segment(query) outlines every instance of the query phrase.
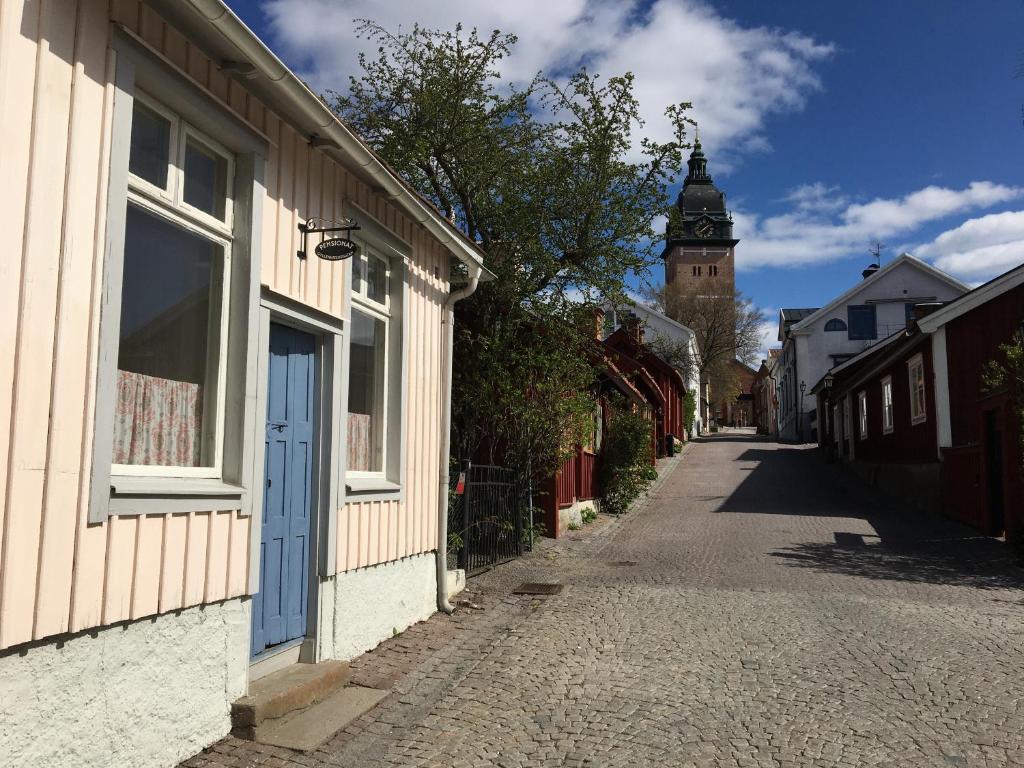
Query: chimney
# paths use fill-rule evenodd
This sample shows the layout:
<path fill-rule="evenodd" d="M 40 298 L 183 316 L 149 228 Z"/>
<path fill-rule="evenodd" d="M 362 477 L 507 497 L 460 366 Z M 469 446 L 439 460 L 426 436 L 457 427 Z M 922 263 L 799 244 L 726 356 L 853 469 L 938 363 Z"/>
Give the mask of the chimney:
<path fill-rule="evenodd" d="M 628 312 L 623 315 L 622 320 L 622 326 L 631 338 L 639 344 L 642 344 L 644 340 L 643 326 L 639 318 L 633 312 Z"/>
<path fill-rule="evenodd" d="M 605 333 L 604 335 L 605 312 L 599 307 L 595 307 L 593 311 L 594 325 L 594 332 L 595 338 L 599 341 L 603 340 Z"/>
<path fill-rule="evenodd" d="M 877 272 L 880 268 L 878 264 L 872 264 L 862 271 L 862 278 L 866 279 Z"/>

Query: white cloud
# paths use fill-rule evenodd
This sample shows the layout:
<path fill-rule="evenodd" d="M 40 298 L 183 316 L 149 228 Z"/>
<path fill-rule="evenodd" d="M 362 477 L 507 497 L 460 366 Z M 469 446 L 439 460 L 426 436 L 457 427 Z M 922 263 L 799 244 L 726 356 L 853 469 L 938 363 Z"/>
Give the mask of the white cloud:
<path fill-rule="evenodd" d="M 1007 211 L 967 220 L 956 228 L 943 232 L 931 242 L 917 248 L 917 254 L 934 261 L 937 266 L 964 278 L 989 279 L 1024 262 L 1024 211 Z"/>
<path fill-rule="evenodd" d="M 759 324 L 759 332 L 761 340 L 759 355 L 759 359 L 767 359 L 769 349 L 778 345 L 777 334 L 778 336 L 778 317 L 779 309 L 775 308 L 760 308 L 763 316 L 765 320 Z"/>
<path fill-rule="evenodd" d="M 779 215 L 764 217 L 741 210 L 734 211 L 735 235 L 743 241 L 737 249 L 737 268 L 748 269 L 763 266 L 794 266 L 831 261 L 856 253 L 864 253 L 873 239 L 912 236 L 920 227 L 956 213 L 982 209 L 1024 197 L 1024 188 L 1007 186 L 985 181 L 976 181 L 961 189 L 929 186 L 898 198 L 880 198 L 864 203 L 848 203 L 837 189 L 818 185 L 806 185 L 793 191 L 787 198 L 794 206 L 792 210 Z"/>
<path fill-rule="evenodd" d="M 355 39 L 353 18 L 371 18 L 391 30 L 410 27 L 417 22 L 432 28 L 452 29 L 458 21 L 485 34 L 494 29 L 517 34 L 520 40 L 501 71 L 512 82 L 526 82 L 540 70 L 555 76 L 582 65 L 604 76 L 633 72 L 646 126 L 643 134 L 662 140 L 668 138 L 668 124 L 661 111 L 680 100 L 694 103 L 692 114 L 700 123 L 703 144 L 716 155 L 716 168 L 722 171 L 737 153 L 761 150 L 769 146 L 761 129 L 768 114 L 801 109 L 809 92 L 821 87 L 813 66 L 833 53 L 833 47 L 798 33 L 764 27 L 747 27 L 723 17 L 701 0 L 657 0 L 647 8 L 640 0 L 521 0 L 509 3 L 468 0 L 420 0 L 415 4 L 402 0 L 266 0 L 264 5 L 276 45 L 316 89 L 347 90 L 348 76 L 357 72 L 357 53 L 370 49 L 366 40 Z"/>

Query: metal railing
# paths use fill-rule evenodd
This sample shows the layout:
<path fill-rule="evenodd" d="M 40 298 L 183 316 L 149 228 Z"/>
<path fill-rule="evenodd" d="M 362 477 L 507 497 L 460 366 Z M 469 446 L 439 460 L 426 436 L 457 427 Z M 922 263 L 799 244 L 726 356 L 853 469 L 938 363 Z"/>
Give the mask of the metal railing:
<path fill-rule="evenodd" d="M 513 470 L 497 466 L 467 464 L 450 473 L 448 545 L 450 559 L 470 575 L 519 556 L 530 548 L 529 505 Z"/>

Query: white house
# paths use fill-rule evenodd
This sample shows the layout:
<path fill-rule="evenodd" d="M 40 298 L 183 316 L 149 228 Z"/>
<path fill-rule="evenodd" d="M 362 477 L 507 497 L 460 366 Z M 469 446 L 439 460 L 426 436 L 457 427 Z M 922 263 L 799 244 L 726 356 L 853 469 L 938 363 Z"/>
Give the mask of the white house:
<path fill-rule="evenodd" d="M 675 349 L 686 349 L 692 362 L 688 370 L 680 369 L 685 385 L 686 391 L 694 393 L 697 398 L 697 406 L 694 419 L 694 430 L 697 434 L 704 432 L 708 421 L 708 402 L 706 384 L 702 389 L 699 377 L 699 356 L 695 333 L 692 329 L 647 306 L 637 304 L 628 308 L 616 309 L 610 306 L 606 310 L 606 321 L 610 332 L 621 326 L 620 317 L 627 313 L 631 313 L 640 319 L 644 328 L 645 339 L 647 343 L 663 341 Z"/>
<path fill-rule="evenodd" d="M 783 346 L 773 372 L 777 385 L 779 434 L 781 439 L 808 441 L 812 439 L 816 428 L 816 401 L 811 389 L 829 369 L 851 358 L 870 346 L 905 328 L 916 304 L 949 301 L 968 291 L 968 285 L 905 252 L 881 269 L 873 265 L 863 272 L 863 280 L 823 307 L 816 309 L 784 309 L 780 311 L 778 338 Z"/>

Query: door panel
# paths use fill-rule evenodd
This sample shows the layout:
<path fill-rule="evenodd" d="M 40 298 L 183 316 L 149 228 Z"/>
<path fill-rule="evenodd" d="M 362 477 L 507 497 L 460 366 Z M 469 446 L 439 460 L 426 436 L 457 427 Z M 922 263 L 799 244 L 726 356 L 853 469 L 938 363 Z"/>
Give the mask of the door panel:
<path fill-rule="evenodd" d="M 315 336 L 277 324 L 271 324 L 270 333 L 265 458 L 265 481 L 261 527 L 260 591 L 253 599 L 253 656 L 272 646 L 305 636 L 309 570 L 310 509 L 312 481 L 312 441 L 315 412 Z"/>

